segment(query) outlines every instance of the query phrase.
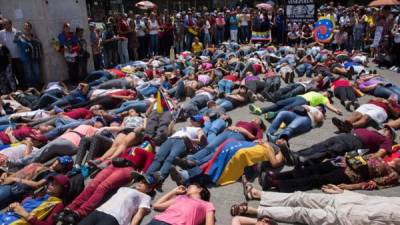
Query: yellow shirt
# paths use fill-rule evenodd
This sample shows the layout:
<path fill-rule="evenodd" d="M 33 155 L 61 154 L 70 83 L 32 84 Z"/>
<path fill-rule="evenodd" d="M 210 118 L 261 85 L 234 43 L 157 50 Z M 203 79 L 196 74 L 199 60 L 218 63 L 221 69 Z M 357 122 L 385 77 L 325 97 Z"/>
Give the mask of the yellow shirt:
<path fill-rule="evenodd" d="M 196 45 L 196 42 L 193 42 L 192 45 L 192 52 L 195 54 L 200 53 L 202 51 L 203 45 L 201 42 L 198 42 Z"/>

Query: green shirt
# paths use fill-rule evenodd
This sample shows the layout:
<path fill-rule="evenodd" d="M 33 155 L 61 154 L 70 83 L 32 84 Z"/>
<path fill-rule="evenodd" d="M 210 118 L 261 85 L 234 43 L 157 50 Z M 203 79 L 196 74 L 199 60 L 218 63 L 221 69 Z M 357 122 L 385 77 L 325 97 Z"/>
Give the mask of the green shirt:
<path fill-rule="evenodd" d="M 309 102 L 310 106 L 312 106 L 325 105 L 329 103 L 329 99 L 325 96 L 323 94 L 316 92 L 312 91 L 305 94 L 299 96 L 302 97 L 308 102 Z"/>

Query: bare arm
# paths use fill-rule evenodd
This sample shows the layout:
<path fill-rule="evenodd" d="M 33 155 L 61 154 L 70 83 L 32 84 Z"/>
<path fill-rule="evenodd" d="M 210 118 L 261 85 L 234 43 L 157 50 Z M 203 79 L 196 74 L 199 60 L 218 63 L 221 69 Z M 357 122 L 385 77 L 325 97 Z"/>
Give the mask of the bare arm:
<path fill-rule="evenodd" d="M 131 223 L 131 225 L 139 225 L 144 217 L 150 213 L 150 209 L 144 208 L 139 208 L 139 209 L 133 217 Z"/>
<path fill-rule="evenodd" d="M 206 217 L 205 225 L 214 225 L 215 223 L 215 212 L 213 211 L 209 211 L 211 212 L 207 212 Z"/>

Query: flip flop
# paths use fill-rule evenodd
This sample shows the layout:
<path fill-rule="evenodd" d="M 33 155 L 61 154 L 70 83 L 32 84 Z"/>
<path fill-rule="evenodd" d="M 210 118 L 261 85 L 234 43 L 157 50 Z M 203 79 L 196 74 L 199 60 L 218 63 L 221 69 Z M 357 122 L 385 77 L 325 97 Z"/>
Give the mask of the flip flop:
<path fill-rule="evenodd" d="M 246 214 L 248 210 L 248 206 L 247 202 L 243 202 L 245 203 L 237 204 L 233 205 L 230 210 L 230 213 L 232 217 L 233 217 Z M 244 209 L 243 210 L 243 211 L 240 210 Z"/>
<path fill-rule="evenodd" d="M 243 193 L 246 200 L 247 201 L 254 200 L 255 198 L 252 193 L 252 191 L 254 188 L 252 184 L 248 182 L 244 181 L 243 177 L 242 178 Z"/>

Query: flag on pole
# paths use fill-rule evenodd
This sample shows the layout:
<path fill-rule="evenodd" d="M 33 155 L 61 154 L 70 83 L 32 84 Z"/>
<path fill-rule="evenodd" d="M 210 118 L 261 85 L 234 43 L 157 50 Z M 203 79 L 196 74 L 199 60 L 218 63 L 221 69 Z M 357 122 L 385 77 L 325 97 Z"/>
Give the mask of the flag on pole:
<path fill-rule="evenodd" d="M 162 91 L 158 90 L 156 96 L 156 110 L 159 114 L 160 113 L 167 111 L 170 111 L 170 108 L 168 103 L 164 96 L 161 92 Z"/>
<path fill-rule="evenodd" d="M 333 37 L 335 25 L 334 21 L 330 18 L 326 17 L 322 17 L 314 24 L 313 35 L 315 41 L 321 43 L 329 43 Z"/>

